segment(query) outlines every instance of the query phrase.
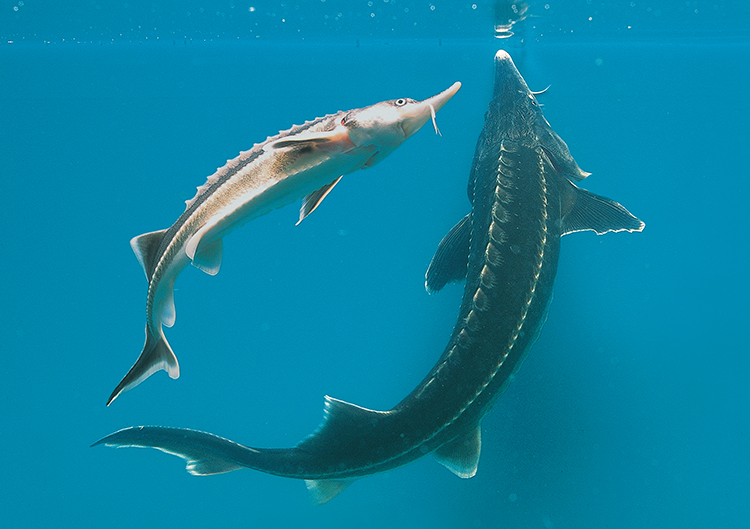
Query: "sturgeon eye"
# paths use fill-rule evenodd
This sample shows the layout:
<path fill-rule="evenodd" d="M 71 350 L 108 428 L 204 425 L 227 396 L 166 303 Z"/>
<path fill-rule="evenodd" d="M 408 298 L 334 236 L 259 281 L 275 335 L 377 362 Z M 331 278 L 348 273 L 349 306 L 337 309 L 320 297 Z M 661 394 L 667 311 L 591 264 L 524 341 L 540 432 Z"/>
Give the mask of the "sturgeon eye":
<path fill-rule="evenodd" d="M 407 100 L 403 98 L 402 98 L 395 100 L 395 105 L 398 107 L 404 106 L 407 102 Z"/>

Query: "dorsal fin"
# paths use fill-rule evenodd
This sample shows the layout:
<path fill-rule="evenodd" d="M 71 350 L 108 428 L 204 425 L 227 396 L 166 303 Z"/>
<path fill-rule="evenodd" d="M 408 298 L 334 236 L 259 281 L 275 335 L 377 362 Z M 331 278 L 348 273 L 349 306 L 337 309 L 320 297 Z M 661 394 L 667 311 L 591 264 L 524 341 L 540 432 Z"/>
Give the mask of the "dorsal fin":
<path fill-rule="evenodd" d="M 349 434 L 355 429 L 365 424 L 369 428 L 375 428 L 380 420 L 392 412 L 373 410 L 358 406 L 329 396 L 325 396 L 324 415 L 323 421 L 314 432 L 296 446 L 309 451 L 314 451 L 321 447 L 328 447 L 341 441 L 342 437 Z"/>
<path fill-rule="evenodd" d="M 138 236 L 131 239 L 130 244 L 135 254 L 145 273 L 147 280 L 150 280 L 150 270 L 155 259 L 161 242 L 168 229 L 161 230 L 147 233 Z"/>
<path fill-rule="evenodd" d="M 307 216 L 311 214 L 338 183 L 343 176 L 339 176 L 336 180 L 309 194 L 303 198 L 299 219 L 296 225 L 299 225 Z"/>

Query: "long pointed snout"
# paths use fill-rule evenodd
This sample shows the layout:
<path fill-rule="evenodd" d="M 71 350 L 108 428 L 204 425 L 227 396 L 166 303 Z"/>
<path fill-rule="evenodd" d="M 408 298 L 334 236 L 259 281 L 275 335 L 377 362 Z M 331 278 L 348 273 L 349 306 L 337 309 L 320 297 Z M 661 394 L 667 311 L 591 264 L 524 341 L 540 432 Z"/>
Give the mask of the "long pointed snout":
<path fill-rule="evenodd" d="M 408 138 L 423 126 L 430 118 L 434 118 L 434 114 L 448 102 L 461 86 L 461 82 L 456 82 L 452 86 L 440 93 L 416 104 L 409 105 L 402 110 L 403 114 L 403 120 L 402 125 L 406 138 Z"/>
<path fill-rule="evenodd" d="M 525 94 L 530 94 L 531 92 L 527 85 L 525 80 L 519 72 L 510 55 L 505 50 L 499 49 L 495 56 L 495 83 L 494 87 L 493 98 L 503 97 L 503 95 L 512 93 L 521 92 Z"/>
<path fill-rule="evenodd" d="M 440 93 L 421 102 L 421 104 L 426 105 L 432 105 L 436 113 L 449 100 L 457 93 L 461 86 L 461 82 L 455 82 L 452 86 Z"/>

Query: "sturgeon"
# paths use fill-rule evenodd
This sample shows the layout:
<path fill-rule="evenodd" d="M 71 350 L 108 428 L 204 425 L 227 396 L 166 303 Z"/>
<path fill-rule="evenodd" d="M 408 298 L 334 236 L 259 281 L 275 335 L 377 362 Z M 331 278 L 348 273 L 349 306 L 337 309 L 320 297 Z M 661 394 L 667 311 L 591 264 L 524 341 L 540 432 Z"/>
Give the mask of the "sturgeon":
<path fill-rule="evenodd" d="M 620 204 L 577 187 L 573 182 L 589 175 L 580 169 L 562 139 L 550 128 L 535 98 L 506 52 L 500 49 L 495 58 L 495 90 L 475 152 L 467 189 L 472 209 L 441 242 L 426 274 L 426 289 L 436 292 L 449 282 L 465 279 L 465 288 L 457 322 L 440 360 L 412 393 L 389 411 L 371 410 L 329 397 L 325 397 L 325 418 L 316 431 L 292 449 L 261 449 L 247 447 L 211 434 L 185 429 L 158 427 L 134 427 L 120 430 L 94 443 L 115 446 L 152 447 L 187 459 L 187 471 L 198 476 L 246 468 L 305 480 L 315 502 L 329 501 L 356 478 L 399 467 L 432 452 L 439 463 L 464 479 L 476 474 L 481 448 L 481 421 L 502 393 L 536 339 L 545 320 L 556 272 L 561 236 L 587 229 L 602 234 L 611 231 L 641 231 L 645 225 Z"/>
<path fill-rule="evenodd" d="M 171 378 L 179 378 L 179 363 L 163 333 L 163 326 L 172 327 L 175 321 L 174 284 L 178 275 L 189 263 L 210 275 L 218 274 L 222 259 L 222 240 L 230 231 L 255 218 L 302 198 L 299 222 L 312 213 L 344 175 L 377 165 L 430 119 L 439 135 L 434 115 L 462 86 L 457 82 L 446 90 L 423 101 L 404 98 L 386 101 L 364 108 L 338 112 L 292 127 L 243 152 L 207 178 L 193 199 L 186 201 L 186 210 L 170 228 L 141 235 L 131 239 L 131 246 L 148 279 L 146 311 L 145 345 L 138 359 L 109 397 L 108 406 L 124 391 L 131 389 L 156 372 L 165 369 Z"/>

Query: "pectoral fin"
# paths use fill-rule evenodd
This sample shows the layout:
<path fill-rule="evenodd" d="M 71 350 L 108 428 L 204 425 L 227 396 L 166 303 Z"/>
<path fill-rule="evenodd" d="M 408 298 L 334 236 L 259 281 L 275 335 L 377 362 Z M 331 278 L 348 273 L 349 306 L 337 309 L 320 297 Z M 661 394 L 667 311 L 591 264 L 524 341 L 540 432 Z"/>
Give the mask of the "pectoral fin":
<path fill-rule="evenodd" d="M 326 185 L 314 192 L 309 194 L 303 198 L 299 219 L 296 225 L 298 225 L 309 215 L 313 212 L 341 179 L 342 177 L 340 176 L 331 183 Z"/>
<path fill-rule="evenodd" d="M 642 221 L 635 217 L 620 204 L 612 200 L 578 187 L 570 181 L 564 180 L 562 188 L 562 235 L 579 231 L 591 230 L 600 235 L 611 231 L 616 232 L 621 231 L 638 232 L 642 231 L 645 225 Z"/>
<path fill-rule="evenodd" d="M 467 272 L 471 225 L 470 213 L 456 224 L 440 242 L 426 273 L 425 287 L 430 294 L 434 293 L 442 289 L 447 283 L 464 280 Z"/>
<path fill-rule="evenodd" d="M 339 127 L 331 131 L 305 133 L 305 132 L 292 136 L 283 138 L 264 146 L 264 149 L 279 149 L 296 147 L 300 148 L 307 147 L 313 147 L 329 151 L 343 152 L 355 147 L 349 138 L 348 131 L 345 127 Z"/>
<path fill-rule="evenodd" d="M 302 138 L 282 140 L 277 141 L 267 146 L 269 149 L 278 149 L 309 145 L 320 145 L 331 142 L 332 140 L 326 137 L 320 138 Z"/>
<path fill-rule="evenodd" d="M 437 461 L 461 478 L 471 478 L 476 474 L 481 450 L 481 428 L 479 424 L 478 426 L 466 434 L 455 439 L 441 446 L 434 452 L 434 456 Z"/>

